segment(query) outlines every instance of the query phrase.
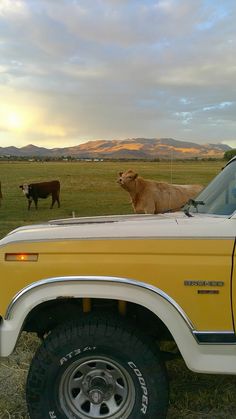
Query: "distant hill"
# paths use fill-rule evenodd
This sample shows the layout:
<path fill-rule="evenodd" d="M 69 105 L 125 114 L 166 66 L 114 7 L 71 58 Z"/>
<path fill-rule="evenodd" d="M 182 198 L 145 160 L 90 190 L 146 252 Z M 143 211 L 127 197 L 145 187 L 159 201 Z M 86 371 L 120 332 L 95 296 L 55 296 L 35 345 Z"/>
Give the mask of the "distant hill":
<path fill-rule="evenodd" d="M 93 140 L 73 147 L 57 148 L 48 149 L 43 147 L 38 147 L 31 144 L 21 148 L 13 147 L 0 147 L 0 156 L 28 157 L 51 158 L 57 158 L 70 156 L 74 158 L 99 158 L 122 159 L 170 159 L 170 157 L 174 159 L 192 158 L 196 157 L 201 158 L 208 158 L 210 157 L 219 158 L 223 157 L 224 152 L 232 148 L 224 144 L 199 144 L 189 141 L 180 141 L 170 138 L 153 138 L 149 139 L 145 138 L 131 138 L 133 139 L 115 140 Z"/>

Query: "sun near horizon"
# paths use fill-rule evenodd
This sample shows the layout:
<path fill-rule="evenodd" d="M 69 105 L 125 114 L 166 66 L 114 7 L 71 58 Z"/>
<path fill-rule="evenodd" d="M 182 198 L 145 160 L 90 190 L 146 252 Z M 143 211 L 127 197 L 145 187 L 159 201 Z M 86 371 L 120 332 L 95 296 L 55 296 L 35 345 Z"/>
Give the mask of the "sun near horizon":
<path fill-rule="evenodd" d="M 16 131 L 24 129 L 25 125 L 24 117 L 20 114 L 16 112 L 11 112 L 7 115 L 6 120 L 6 125 L 9 130 L 10 130 Z"/>

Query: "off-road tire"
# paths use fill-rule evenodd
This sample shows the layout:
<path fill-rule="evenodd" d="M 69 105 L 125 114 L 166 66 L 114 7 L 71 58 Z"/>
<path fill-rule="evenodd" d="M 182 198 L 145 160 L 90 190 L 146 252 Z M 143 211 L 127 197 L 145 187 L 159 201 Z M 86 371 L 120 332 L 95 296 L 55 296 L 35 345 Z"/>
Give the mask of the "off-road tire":
<path fill-rule="evenodd" d="M 146 336 L 141 333 L 124 319 L 121 320 L 115 317 L 93 316 L 85 316 L 80 321 L 70 322 L 57 327 L 45 340 L 36 352 L 28 374 L 26 395 L 28 407 L 31 419 L 109 419 L 164 419 L 166 415 L 168 402 L 168 384 L 165 366 L 162 361 L 161 355 L 156 345 Z"/>

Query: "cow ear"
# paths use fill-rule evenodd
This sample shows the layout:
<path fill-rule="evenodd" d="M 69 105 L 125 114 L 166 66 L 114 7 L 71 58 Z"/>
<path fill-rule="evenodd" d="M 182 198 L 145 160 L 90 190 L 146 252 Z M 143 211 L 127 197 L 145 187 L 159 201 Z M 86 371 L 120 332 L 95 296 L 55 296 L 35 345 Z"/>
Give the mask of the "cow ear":
<path fill-rule="evenodd" d="M 23 189 L 23 185 L 19 185 L 19 188 Z"/>
<path fill-rule="evenodd" d="M 119 176 L 122 176 L 123 174 L 123 172 L 119 172 Z"/>

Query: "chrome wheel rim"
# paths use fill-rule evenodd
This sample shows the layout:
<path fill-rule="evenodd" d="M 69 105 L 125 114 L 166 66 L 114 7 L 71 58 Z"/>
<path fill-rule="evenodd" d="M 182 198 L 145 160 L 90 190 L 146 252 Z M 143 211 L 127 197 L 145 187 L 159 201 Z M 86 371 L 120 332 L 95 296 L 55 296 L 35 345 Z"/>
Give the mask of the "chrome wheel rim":
<path fill-rule="evenodd" d="M 132 410 L 135 399 L 135 390 L 133 382 L 130 375 L 127 370 L 118 363 L 106 357 L 102 357 L 94 358 L 90 357 L 82 360 L 78 360 L 74 362 L 66 369 L 61 378 L 59 389 L 59 401 L 62 409 L 68 418 L 75 418 L 86 419 L 90 418 L 97 419 L 114 419 L 121 417 L 124 419 L 128 418 Z"/>

